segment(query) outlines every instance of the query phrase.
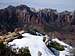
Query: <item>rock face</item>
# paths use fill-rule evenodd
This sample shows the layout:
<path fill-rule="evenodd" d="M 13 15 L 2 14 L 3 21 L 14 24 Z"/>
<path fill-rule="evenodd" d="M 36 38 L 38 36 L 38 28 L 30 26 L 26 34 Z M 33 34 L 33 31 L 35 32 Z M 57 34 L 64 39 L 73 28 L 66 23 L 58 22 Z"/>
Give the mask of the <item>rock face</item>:
<path fill-rule="evenodd" d="M 8 6 L 8 7 L 4 9 L 0 9 L 0 34 L 5 33 L 9 31 L 11 31 L 11 32 L 15 30 L 16 28 L 20 28 L 24 29 L 28 27 L 29 26 L 33 26 L 39 30 L 45 30 L 46 32 L 51 31 L 62 31 L 60 30 L 67 31 L 73 31 L 74 28 L 73 29 L 72 24 L 74 27 L 75 24 L 75 10 L 74 12 L 70 12 L 66 11 L 59 13 L 55 10 L 51 9 L 44 9 L 37 11 L 34 9 L 32 9 L 28 7 L 25 5 L 22 5 L 18 6 L 15 7 L 13 6 Z"/>

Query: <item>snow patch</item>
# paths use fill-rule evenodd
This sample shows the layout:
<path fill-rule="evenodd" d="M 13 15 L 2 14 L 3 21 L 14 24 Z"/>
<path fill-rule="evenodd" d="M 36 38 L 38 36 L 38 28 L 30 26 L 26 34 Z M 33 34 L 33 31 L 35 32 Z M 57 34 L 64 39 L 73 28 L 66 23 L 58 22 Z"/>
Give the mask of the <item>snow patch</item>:
<path fill-rule="evenodd" d="M 44 42 L 43 41 L 43 37 L 45 36 L 40 36 L 32 35 L 28 33 L 25 33 L 21 35 L 25 37 L 21 39 L 16 39 L 11 42 L 8 43 L 8 46 L 12 46 L 12 48 L 19 48 L 19 49 L 23 47 L 23 48 L 28 47 L 29 47 L 29 48 L 31 55 L 32 56 L 38 56 L 38 54 L 39 50 L 42 54 L 41 56 L 57 56 L 52 53 L 54 52 L 51 52 L 51 50 L 47 48 Z M 73 48 L 72 47 L 68 45 L 61 41 L 60 41 L 56 38 L 54 39 L 52 39 L 52 41 L 56 41 L 58 43 L 62 45 L 64 45 L 65 49 L 64 51 L 59 51 L 59 56 L 66 56 L 67 53 L 68 55 L 68 52 L 66 52 L 70 49 L 68 48 Z M 67 47 L 67 48 L 65 47 L 66 45 Z"/>
<path fill-rule="evenodd" d="M 31 55 L 32 56 L 38 56 L 38 54 L 39 50 L 42 54 L 42 56 L 56 56 L 48 49 L 43 41 L 43 36 L 38 36 L 32 35 L 28 33 L 25 33 L 21 35 L 25 37 L 21 39 L 16 39 L 11 42 L 8 43 L 8 45 L 13 45 L 12 48 L 23 48 L 21 47 L 25 48 L 23 47 L 29 47 L 29 48 Z M 14 44 L 15 44 L 15 45 L 14 46 Z"/>

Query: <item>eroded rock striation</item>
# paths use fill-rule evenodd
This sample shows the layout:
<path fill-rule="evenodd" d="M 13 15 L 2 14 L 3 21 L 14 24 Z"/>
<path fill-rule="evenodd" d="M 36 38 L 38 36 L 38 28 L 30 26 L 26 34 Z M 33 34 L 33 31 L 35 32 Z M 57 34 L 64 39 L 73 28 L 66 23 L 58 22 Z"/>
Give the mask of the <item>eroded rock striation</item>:
<path fill-rule="evenodd" d="M 34 10 L 36 9 L 31 9 L 31 8 L 25 5 L 20 5 L 15 7 L 10 5 L 11 6 L 6 7 L 8 8 L 0 9 L 0 34 L 5 33 L 10 31 L 13 32 L 16 28 L 27 29 L 28 27 L 30 27 L 28 28 L 33 27 L 41 31 L 46 31 L 44 32 L 53 31 L 69 31 L 67 32 L 71 31 L 71 32 L 75 30 L 74 28 L 75 22 L 75 11 L 71 12 L 67 11 L 61 12 L 57 12 L 56 10 L 50 9 L 42 9 L 38 11 Z"/>

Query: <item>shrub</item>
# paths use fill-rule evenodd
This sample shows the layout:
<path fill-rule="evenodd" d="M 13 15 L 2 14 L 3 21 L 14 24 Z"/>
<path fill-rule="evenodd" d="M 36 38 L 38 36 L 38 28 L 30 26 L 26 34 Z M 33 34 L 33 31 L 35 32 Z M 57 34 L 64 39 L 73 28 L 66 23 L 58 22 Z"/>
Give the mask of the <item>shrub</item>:
<path fill-rule="evenodd" d="M 0 50 L 5 48 L 5 45 L 2 43 L 0 43 Z"/>
<path fill-rule="evenodd" d="M 26 47 L 27 48 L 23 48 L 19 49 L 19 55 L 22 56 L 31 56 L 29 49 Z"/>
<path fill-rule="evenodd" d="M 47 47 L 50 48 L 51 47 L 57 49 L 55 50 L 63 51 L 64 50 L 64 46 L 63 46 L 56 42 L 51 42 L 50 45 L 49 43 Z"/>
<path fill-rule="evenodd" d="M 15 53 L 11 51 L 9 47 L 5 47 L 7 46 L 2 43 L 0 43 L 0 56 L 16 56 L 16 54 Z"/>
<path fill-rule="evenodd" d="M 36 35 L 36 30 L 32 28 L 30 29 L 28 29 L 28 33 L 33 34 L 31 35 Z"/>
<path fill-rule="evenodd" d="M 30 52 L 28 48 L 24 48 L 20 49 L 18 54 L 15 53 L 17 52 L 13 52 L 10 47 L 8 47 L 2 43 L 0 43 L 0 56 L 31 56 Z"/>

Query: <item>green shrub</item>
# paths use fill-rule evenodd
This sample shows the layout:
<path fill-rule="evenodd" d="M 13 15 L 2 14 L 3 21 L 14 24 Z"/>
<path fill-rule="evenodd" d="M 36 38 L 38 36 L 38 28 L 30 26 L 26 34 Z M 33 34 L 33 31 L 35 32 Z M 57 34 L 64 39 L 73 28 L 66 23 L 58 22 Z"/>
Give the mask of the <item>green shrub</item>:
<path fill-rule="evenodd" d="M 36 31 L 38 30 L 32 28 L 30 29 L 28 29 L 28 33 L 33 34 L 31 35 L 36 35 Z"/>
<path fill-rule="evenodd" d="M 63 51 L 64 50 L 64 46 L 63 46 L 56 42 L 51 42 L 50 45 L 49 43 L 47 47 L 49 48 L 52 47 L 56 49 L 56 50 Z"/>
<path fill-rule="evenodd" d="M 24 48 L 20 49 L 18 54 L 17 54 L 11 50 L 11 47 L 8 47 L 2 43 L 0 43 L 0 56 L 31 56 L 30 52 L 28 48 Z"/>
<path fill-rule="evenodd" d="M 20 49 L 19 50 L 19 55 L 22 56 L 31 56 L 30 52 L 28 48 L 22 48 Z"/>
<path fill-rule="evenodd" d="M 2 43 L 0 43 L 0 49 L 6 48 L 4 47 L 6 46 Z"/>
<path fill-rule="evenodd" d="M 17 56 L 16 53 L 12 52 L 10 48 L 11 47 L 8 47 L 2 43 L 0 43 L 0 56 Z"/>

